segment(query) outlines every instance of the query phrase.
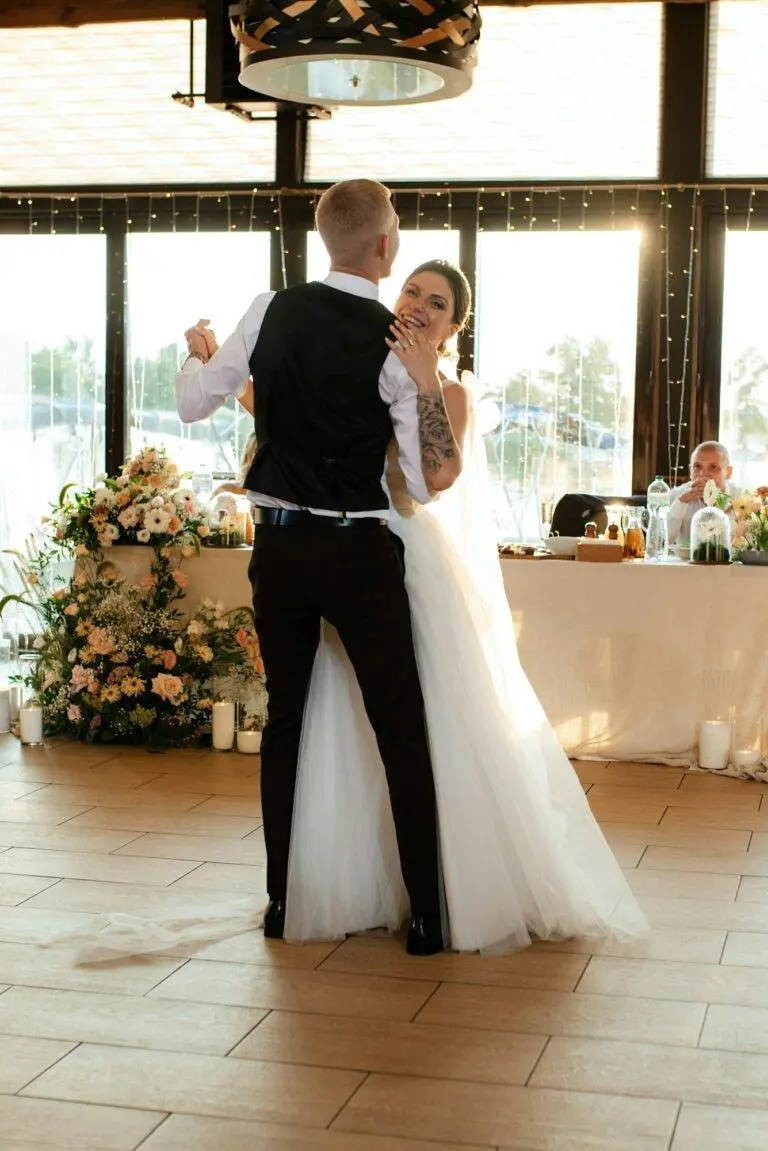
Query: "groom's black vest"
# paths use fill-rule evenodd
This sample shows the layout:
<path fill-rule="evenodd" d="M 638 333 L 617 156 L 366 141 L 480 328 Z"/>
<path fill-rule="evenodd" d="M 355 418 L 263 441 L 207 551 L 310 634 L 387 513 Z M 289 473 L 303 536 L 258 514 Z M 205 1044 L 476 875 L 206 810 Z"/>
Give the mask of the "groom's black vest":
<path fill-rule="evenodd" d="M 379 303 L 315 282 L 277 292 L 268 307 L 249 363 L 254 385 L 257 452 L 245 480 L 245 488 L 305 507 L 346 512 L 385 509 L 388 501 L 381 485 L 387 446 L 393 434 L 388 408 L 378 394 L 379 375 L 388 351 L 385 341 L 393 316 Z"/>

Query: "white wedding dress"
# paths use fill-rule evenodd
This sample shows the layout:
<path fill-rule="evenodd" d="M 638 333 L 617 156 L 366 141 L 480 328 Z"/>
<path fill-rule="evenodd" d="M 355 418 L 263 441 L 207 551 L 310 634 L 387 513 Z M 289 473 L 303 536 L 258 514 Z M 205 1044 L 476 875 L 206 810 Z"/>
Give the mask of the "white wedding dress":
<path fill-rule="evenodd" d="M 484 447 L 471 414 L 460 481 L 431 506 L 420 507 L 409 498 L 395 458 L 390 460 L 387 477 L 391 502 L 390 527 L 404 542 L 406 577 L 436 788 L 444 895 L 444 927 L 452 948 L 463 951 L 503 952 L 529 944 L 531 940 L 589 936 L 631 937 L 645 933 L 646 921 L 589 808 L 584 792 L 520 665 L 492 524 Z M 384 771 L 351 666 L 334 629 L 324 626 L 306 705 L 292 833 L 285 936 L 288 941 L 328 940 L 380 926 L 396 930 L 408 913 Z"/>

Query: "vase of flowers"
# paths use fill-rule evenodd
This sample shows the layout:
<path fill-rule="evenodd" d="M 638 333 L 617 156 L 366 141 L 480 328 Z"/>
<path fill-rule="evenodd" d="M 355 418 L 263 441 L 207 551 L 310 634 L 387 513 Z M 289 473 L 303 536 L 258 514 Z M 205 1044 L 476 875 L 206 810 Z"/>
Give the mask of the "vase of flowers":
<path fill-rule="evenodd" d="M 194 493 L 181 485 L 181 477 L 176 465 L 168 459 L 165 448 L 144 448 L 124 465 L 117 477 L 99 476 L 92 488 L 77 492 L 71 483 L 63 489 L 50 519 L 55 542 L 74 551 L 77 557 L 103 551 L 116 544 L 140 544 L 158 547 L 177 546 L 183 549 L 196 548 L 209 532 Z"/>

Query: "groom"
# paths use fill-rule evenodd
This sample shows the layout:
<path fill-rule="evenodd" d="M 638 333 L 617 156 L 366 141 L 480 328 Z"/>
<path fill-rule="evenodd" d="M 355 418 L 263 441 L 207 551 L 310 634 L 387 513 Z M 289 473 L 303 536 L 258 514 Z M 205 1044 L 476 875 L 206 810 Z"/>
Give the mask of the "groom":
<path fill-rule="evenodd" d="M 387 188 L 372 180 L 349 180 L 329 188 L 317 202 L 316 225 L 330 256 L 331 270 L 325 280 L 257 296 L 229 339 L 217 350 L 212 334 L 201 325 L 186 332 L 190 356 L 174 380 L 179 414 L 186 423 L 207 417 L 231 394 L 242 395 L 248 375 L 253 376 L 257 451 L 244 483 L 255 507 L 255 539 L 250 568 L 256 625 L 267 675 L 269 714 L 262 741 L 262 795 L 269 901 L 263 925 L 266 937 L 283 938 L 290 840 L 303 712 L 323 618 L 335 626 L 352 662 L 386 772 L 403 876 L 412 906 L 405 949 L 415 956 L 441 951 L 437 815 L 422 696 L 416 665 L 400 544 L 387 528 L 388 501 L 381 484 L 387 446 L 394 432 L 408 491 L 421 504 L 432 499 L 422 472 L 422 453 L 434 468 L 434 452 L 449 455 L 453 437 L 439 388 L 420 390 L 385 343 L 393 317 L 378 301 L 378 281 L 389 274 L 399 246 L 399 223 Z"/>

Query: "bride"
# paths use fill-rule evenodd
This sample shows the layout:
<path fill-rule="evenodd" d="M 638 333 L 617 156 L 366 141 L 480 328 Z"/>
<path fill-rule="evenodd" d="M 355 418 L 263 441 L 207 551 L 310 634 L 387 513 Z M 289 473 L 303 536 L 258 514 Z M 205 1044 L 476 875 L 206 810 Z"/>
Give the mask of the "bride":
<path fill-rule="evenodd" d="M 462 454 L 462 473 L 453 487 L 425 508 L 410 499 L 393 448 L 385 475 L 390 498 L 390 527 L 403 541 L 415 647 L 424 698 L 437 799 L 444 894 L 443 933 L 446 945 L 462 951 L 504 952 L 540 939 L 642 935 L 647 924 L 591 812 L 582 788 L 521 667 L 498 559 L 484 450 L 468 385 L 443 378 L 444 398 Z M 409 912 L 383 769 L 352 668 L 334 629 L 325 625 L 306 703 L 291 840 L 285 938 L 290 941 L 329 940 L 383 925 L 395 931 Z M 391 346 L 415 380 L 438 370 L 438 353 L 465 322 L 470 308 L 469 285 L 458 268 L 438 259 L 419 266 L 407 280 L 396 305 Z"/>

